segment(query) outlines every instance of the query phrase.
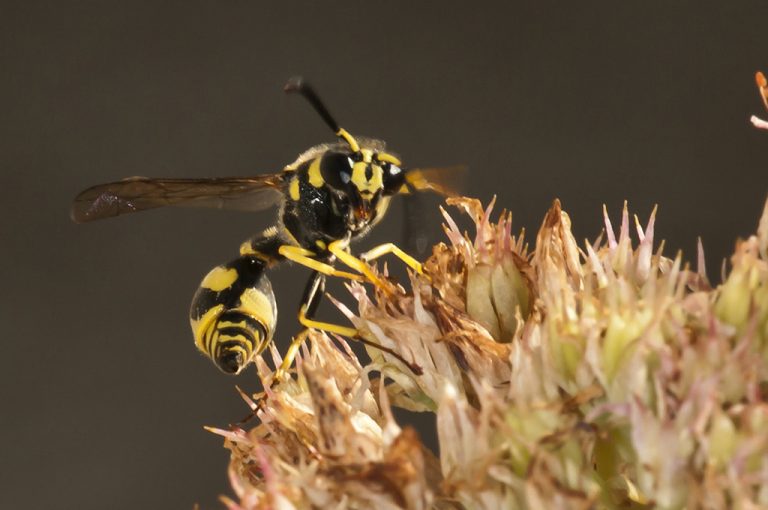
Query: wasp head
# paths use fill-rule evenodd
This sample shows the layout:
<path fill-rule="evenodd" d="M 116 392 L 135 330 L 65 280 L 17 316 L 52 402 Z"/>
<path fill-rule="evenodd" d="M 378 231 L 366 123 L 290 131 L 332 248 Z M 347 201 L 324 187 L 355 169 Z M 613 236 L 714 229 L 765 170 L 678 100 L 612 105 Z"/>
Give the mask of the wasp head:
<path fill-rule="evenodd" d="M 378 153 L 368 148 L 350 152 L 329 152 L 324 155 L 321 162 L 321 174 L 324 182 L 331 189 L 336 200 L 339 211 L 346 211 L 347 223 L 351 232 L 357 232 L 370 226 L 375 222 L 381 211 L 382 198 L 390 196 L 398 192 L 404 183 L 404 172 L 400 167 L 400 161 L 392 155 L 385 153 Z"/>
<path fill-rule="evenodd" d="M 323 182 L 334 191 L 337 213 L 346 215 L 348 228 L 354 234 L 372 225 L 381 214 L 386 206 L 386 200 L 381 199 L 399 192 L 405 183 L 405 177 L 399 159 L 390 154 L 368 148 L 362 148 L 356 139 L 336 122 L 313 88 L 302 77 L 294 77 L 289 80 L 283 89 L 289 93 L 298 93 L 305 97 L 329 127 L 348 146 L 349 151 L 330 151 L 324 154 L 321 160 L 321 173 Z"/>

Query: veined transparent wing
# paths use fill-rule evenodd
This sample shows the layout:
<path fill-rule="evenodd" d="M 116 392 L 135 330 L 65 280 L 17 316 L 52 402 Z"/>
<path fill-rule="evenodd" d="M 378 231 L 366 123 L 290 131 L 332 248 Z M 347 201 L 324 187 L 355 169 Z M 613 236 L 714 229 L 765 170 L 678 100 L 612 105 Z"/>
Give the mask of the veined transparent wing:
<path fill-rule="evenodd" d="M 196 179 L 173 179 L 134 177 L 115 182 L 97 185 L 82 191 L 74 200 L 71 211 L 71 217 L 77 224 L 166 206 L 206 207 L 247 211 L 259 211 L 279 203 L 282 196 L 281 190 L 285 177 L 283 172 L 276 174 L 268 174 L 251 177 L 235 177 Z"/>

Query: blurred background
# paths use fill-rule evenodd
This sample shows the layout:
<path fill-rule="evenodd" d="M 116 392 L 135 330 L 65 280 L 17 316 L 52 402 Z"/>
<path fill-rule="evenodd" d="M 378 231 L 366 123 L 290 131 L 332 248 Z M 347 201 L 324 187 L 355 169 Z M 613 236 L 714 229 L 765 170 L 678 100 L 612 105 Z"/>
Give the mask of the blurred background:
<path fill-rule="evenodd" d="M 220 438 L 204 431 L 203 425 L 225 426 L 248 414 L 233 385 L 253 393 L 260 389 L 253 370 L 233 379 L 218 372 L 193 346 L 187 315 L 190 299 L 203 275 L 214 265 L 235 258 L 240 242 L 272 223 L 274 216 L 187 209 L 161 210 L 84 225 L 72 224 L 68 212 L 71 200 L 83 187 L 132 175 L 183 177 L 243 175 L 278 171 L 308 147 L 334 138 L 304 100 L 280 92 L 288 76 L 309 76 L 341 124 L 353 133 L 382 138 L 411 165 L 469 165 L 466 194 L 514 211 L 514 231 L 525 227 L 532 238 L 553 198 L 559 197 L 572 219 L 578 240 L 600 234 L 603 203 L 617 223 L 624 199 L 643 222 L 658 203 L 657 237 L 667 241 L 665 253 L 694 261 L 697 236 L 702 236 L 710 277 L 716 279 L 737 238 L 753 233 L 768 192 L 768 132 L 755 130 L 748 121 L 750 114 L 765 114 L 754 83 L 755 70 L 768 71 L 767 2 L 495 2 L 491 3 L 341 2 L 186 2 L 0 2 L 0 257 L 3 269 L 0 302 L 2 323 L 0 508 L 171 508 L 218 508 L 217 494 L 230 494 L 226 474 L 228 456 Z M 272 273 L 281 316 L 276 339 L 283 349 L 298 326 L 294 318 L 307 271 L 295 266 Z M 398 206 L 359 248 L 400 238 L 402 213 Z M 437 198 L 429 198 L 423 220 L 434 241 L 441 239 Z M 435 445 L 429 421 L 404 416 L 418 424 L 426 442 Z M 330 292 L 349 303 L 347 293 L 337 285 Z M 335 312 L 326 304 L 319 315 L 334 320 Z"/>

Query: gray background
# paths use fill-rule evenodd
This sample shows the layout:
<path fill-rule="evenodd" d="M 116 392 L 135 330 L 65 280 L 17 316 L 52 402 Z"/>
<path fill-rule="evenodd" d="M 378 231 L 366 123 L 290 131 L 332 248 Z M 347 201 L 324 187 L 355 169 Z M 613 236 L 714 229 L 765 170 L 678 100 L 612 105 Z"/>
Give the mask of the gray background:
<path fill-rule="evenodd" d="M 768 133 L 751 128 L 748 115 L 764 113 L 752 79 L 756 69 L 768 70 L 767 2 L 497 2 L 493 3 L 337 2 L 5 2 L 0 3 L 0 219 L 1 295 L 0 508 L 166 508 L 217 507 L 216 494 L 229 492 L 225 474 L 228 457 L 219 439 L 203 431 L 203 424 L 224 426 L 246 414 L 233 384 L 255 392 L 259 387 L 252 372 L 235 379 L 225 377 L 194 350 L 187 321 L 188 303 L 201 277 L 214 265 L 234 257 L 240 242 L 269 224 L 271 216 L 188 210 L 156 211 L 85 226 L 70 223 L 67 210 L 74 194 L 86 186 L 131 175 L 186 177 L 242 175 L 278 170 L 305 148 L 333 137 L 304 101 L 280 93 L 286 78 L 299 73 L 310 76 L 337 117 L 351 132 L 382 137 L 412 165 L 468 164 L 471 170 L 465 193 L 487 200 L 496 192 L 500 205 L 514 210 L 516 227 L 534 232 L 552 199 L 559 196 L 572 216 L 578 238 L 597 236 L 603 202 L 617 219 L 624 198 L 645 222 L 654 203 L 659 203 L 658 236 L 668 240 L 667 254 L 680 249 L 694 259 L 696 236 L 702 235 L 713 277 L 737 237 L 753 232 L 768 189 Z M 307 271 L 283 267 L 272 275 L 281 308 L 280 345 L 298 328 L 293 316 Z M 397 208 L 366 244 L 399 236 L 401 211 Z M 434 199 L 424 222 L 439 232 Z M 422 422 L 422 433 L 432 445 L 429 429 Z M 335 317 L 327 305 L 320 315 Z"/>

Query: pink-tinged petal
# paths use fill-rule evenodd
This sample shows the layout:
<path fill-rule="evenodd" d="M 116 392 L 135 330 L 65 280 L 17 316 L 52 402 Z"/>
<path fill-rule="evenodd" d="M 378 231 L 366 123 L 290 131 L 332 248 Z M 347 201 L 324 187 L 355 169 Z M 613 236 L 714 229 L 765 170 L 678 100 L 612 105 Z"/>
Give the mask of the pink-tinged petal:
<path fill-rule="evenodd" d="M 638 216 L 635 213 L 633 216 L 635 223 L 636 232 L 638 236 L 638 239 L 642 242 L 644 239 L 645 235 L 639 220 Z"/>
<path fill-rule="evenodd" d="M 698 277 L 698 288 L 705 290 L 711 290 L 711 286 L 708 277 L 707 273 L 705 256 L 702 239 L 698 236 L 697 241 L 697 266 L 696 273 Z"/>
<path fill-rule="evenodd" d="M 256 411 L 259 407 L 259 405 L 251 399 L 251 397 L 244 392 L 240 387 L 236 385 L 235 388 L 238 393 L 252 411 Z"/>
<path fill-rule="evenodd" d="M 655 217 L 657 208 L 655 206 L 651 213 L 646 230 L 647 231 L 643 232 L 636 215 L 635 220 L 637 225 L 638 235 L 641 241 L 636 253 L 636 274 L 640 283 L 645 282 L 651 272 L 654 231 Z"/>
<path fill-rule="evenodd" d="M 617 244 L 611 222 L 608 214 L 606 205 L 603 203 L 603 215 L 605 227 L 605 231 L 607 235 L 610 250 L 614 250 L 617 246 Z"/>
<path fill-rule="evenodd" d="M 768 121 L 766 121 L 754 115 L 750 116 L 750 120 L 754 127 L 758 128 L 759 129 L 764 129 L 768 130 Z"/>
<path fill-rule="evenodd" d="M 449 238 L 449 239 L 454 246 L 461 244 L 463 240 L 462 234 L 458 226 L 453 219 L 441 205 L 440 211 L 444 218 L 447 224 L 447 227 L 445 227 L 445 231 Z"/>
<path fill-rule="evenodd" d="M 592 271 L 596 274 L 599 288 L 604 288 L 608 282 L 605 271 L 600 260 L 599 259 L 592 246 L 586 243 L 586 247 L 589 261 Z"/>
<path fill-rule="evenodd" d="M 214 427 L 205 426 L 204 429 L 210 432 L 221 436 L 234 442 L 238 442 L 245 443 L 249 442 L 246 433 L 242 429 L 226 430 Z"/>
<path fill-rule="evenodd" d="M 622 213 L 622 218 L 620 230 L 619 245 L 623 242 L 627 243 L 631 243 L 629 236 L 629 223 L 628 204 L 625 199 L 623 206 Z"/>

